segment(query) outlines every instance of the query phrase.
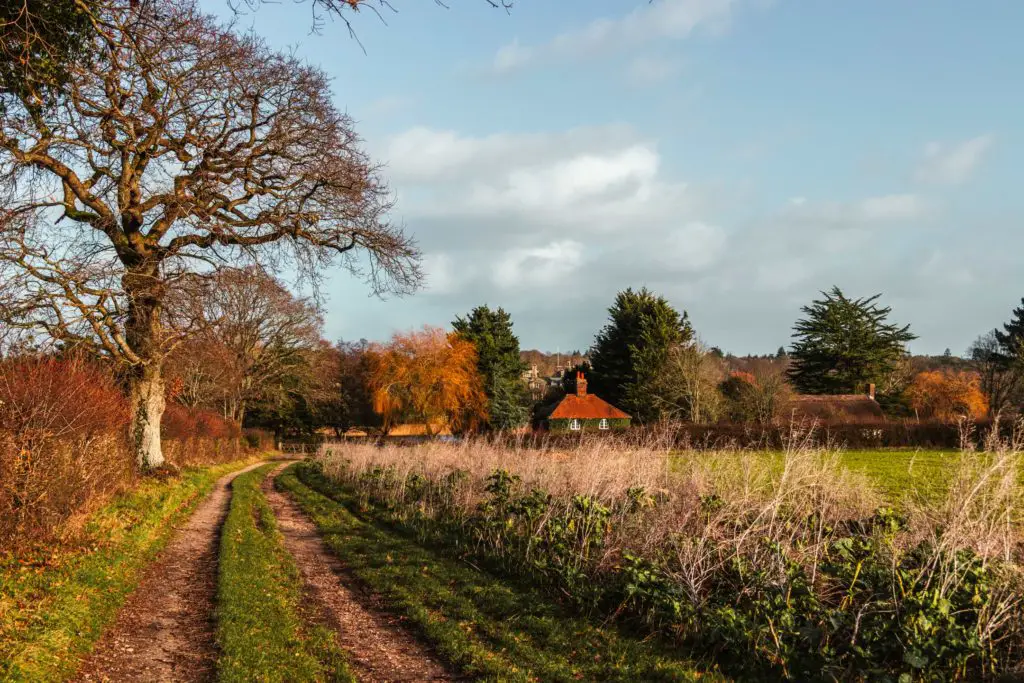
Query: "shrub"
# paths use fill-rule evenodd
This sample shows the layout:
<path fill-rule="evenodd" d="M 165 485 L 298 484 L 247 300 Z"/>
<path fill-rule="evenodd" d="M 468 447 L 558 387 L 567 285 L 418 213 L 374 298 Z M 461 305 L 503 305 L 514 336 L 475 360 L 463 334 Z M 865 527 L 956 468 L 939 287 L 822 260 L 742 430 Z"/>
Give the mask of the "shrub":
<path fill-rule="evenodd" d="M 124 439 L 128 417 L 127 403 L 109 373 L 78 358 L 26 357 L 0 361 L 0 545 L 10 548 L 48 539 L 100 501 L 128 485 L 134 477 L 133 463 Z"/>
<path fill-rule="evenodd" d="M 91 510 L 135 481 L 137 470 L 126 441 L 129 418 L 128 404 L 112 374 L 105 368 L 78 357 L 23 356 L 0 361 L 0 547 L 16 551 L 30 545 L 70 537 Z M 179 467 L 225 462 L 240 457 L 239 428 L 211 411 L 189 410 L 171 401 L 164 418 L 164 448 L 168 463 Z"/>

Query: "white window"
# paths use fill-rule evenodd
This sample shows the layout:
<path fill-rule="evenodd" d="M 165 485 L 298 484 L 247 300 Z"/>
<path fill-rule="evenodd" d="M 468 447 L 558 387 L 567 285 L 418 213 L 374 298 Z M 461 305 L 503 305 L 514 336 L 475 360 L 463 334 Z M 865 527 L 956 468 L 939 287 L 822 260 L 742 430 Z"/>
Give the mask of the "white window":
<path fill-rule="evenodd" d="M 572 419 L 570 423 L 570 430 L 575 431 L 579 431 L 581 428 L 580 420 L 576 419 Z"/>
<path fill-rule="evenodd" d="M 608 430 L 609 428 L 609 424 L 607 419 L 601 419 L 599 425 L 599 429 L 602 430 Z"/>

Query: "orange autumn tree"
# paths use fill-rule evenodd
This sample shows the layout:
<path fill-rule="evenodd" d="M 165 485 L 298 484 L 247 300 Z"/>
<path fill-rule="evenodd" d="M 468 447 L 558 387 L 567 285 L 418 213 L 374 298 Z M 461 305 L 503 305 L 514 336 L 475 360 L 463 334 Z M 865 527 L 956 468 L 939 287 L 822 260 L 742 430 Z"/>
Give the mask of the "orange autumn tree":
<path fill-rule="evenodd" d="M 423 422 L 429 434 L 446 425 L 454 431 L 474 429 L 487 418 L 487 399 L 477 367 L 477 354 L 475 346 L 455 333 L 448 333 L 444 329 L 426 326 L 422 330 L 395 334 L 388 343 L 374 346 L 370 353 L 370 384 L 374 411 L 382 416 L 385 433 L 398 421 Z"/>
<path fill-rule="evenodd" d="M 987 413 L 988 405 L 980 386 L 980 377 L 976 372 L 935 370 L 922 372 L 916 375 L 906 392 L 911 406 L 921 418 L 945 421 L 954 421 L 962 417 L 973 419 L 983 419 Z"/>

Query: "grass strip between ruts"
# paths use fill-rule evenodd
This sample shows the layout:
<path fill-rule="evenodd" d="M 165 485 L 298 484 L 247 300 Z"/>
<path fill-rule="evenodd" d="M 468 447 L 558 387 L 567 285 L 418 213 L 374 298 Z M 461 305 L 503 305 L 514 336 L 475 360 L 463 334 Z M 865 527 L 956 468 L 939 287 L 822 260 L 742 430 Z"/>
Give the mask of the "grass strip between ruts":
<path fill-rule="evenodd" d="M 221 537 L 217 601 L 217 638 L 221 654 L 217 666 L 218 680 L 245 682 L 355 681 L 342 651 L 329 630 L 310 619 L 302 611 L 302 580 L 294 560 L 284 547 L 273 512 L 259 487 L 276 462 L 239 475 L 233 482 L 231 506 Z"/>
<path fill-rule="evenodd" d="M 277 479 L 278 485 L 291 493 L 318 527 L 326 543 L 356 579 L 383 598 L 389 608 L 405 617 L 448 663 L 465 674 L 484 680 L 501 681 L 656 681 L 721 680 L 718 674 L 703 673 L 680 653 L 626 633 L 613 626 L 600 626 L 568 613 L 543 594 L 503 581 L 492 575 L 418 545 L 414 540 L 372 520 L 372 511 L 354 513 L 358 503 L 350 491 L 325 479 L 312 465 L 300 463 L 285 470 Z"/>
<path fill-rule="evenodd" d="M 170 539 L 177 525 L 184 521 L 213 488 L 219 478 L 254 461 L 250 460 L 184 471 L 180 476 L 163 479 L 147 479 L 92 515 L 83 532 L 89 541 L 69 550 L 49 552 L 42 560 L 16 556 L 0 565 L 0 681 L 58 681 L 70 677 L 139 582 L 144 571 Z"/>

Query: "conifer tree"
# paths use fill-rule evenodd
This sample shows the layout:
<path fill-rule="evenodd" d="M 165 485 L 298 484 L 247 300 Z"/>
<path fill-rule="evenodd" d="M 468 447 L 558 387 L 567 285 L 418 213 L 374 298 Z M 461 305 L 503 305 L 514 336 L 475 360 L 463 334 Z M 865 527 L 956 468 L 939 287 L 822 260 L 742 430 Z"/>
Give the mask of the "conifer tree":
<path fill-rule="evenodd" d="M 654 396 L 656 380 L 665 369 L 670 350 L 691 341 L 694 333 L 685 311 L 681 314 L 664 299 L 644 288 L 638 291 L 628 289 L 618 294 L 613 305 L 609 310 L 609 321 L 596 337 L 591 353 L 592 376 L 588 385 L 594 393 L 629 413 L 639 422 L 650 422 L 658 419 L 662 413 Z"/>
<path fill-rule="evenodd" d="M 999 344 L 1000 350 L 1004 363 L 1008 365 L 1013 361 L 1024 358 L 1024 298 L 1021 299 L 1021 306 L 1014 308 L 1011 320 L 1003 325 L 1003 330 L 994 330 L 995 337 Z"/>
<path fill-rule="evenodd" d="M 478 368 L 488 400 L 489 426 L 494 429 L 514 429 L 526 423 L 529 418 L 521 376 L 526 368 L 520 357 L 519 341 L 512 328 L 511 316 L 501 308 L 493 311 L 486 305 L 475 308 L 466 318 L 458 317 L 452 323 L 454 330 L 476 346 L 478 357 Z"/>
<path fill-rule="evenodd" d="M 909 331 L 909 326 L 898 326 L 887 321 L 892 308 L 877 305 L 880 294 L 860 299 L 850 299 L 836 286 L 830 292 L 822 292 L 824 297 L 801 309 L 806 316 L 795 324 L 789 377 L 798 392 L 809 394 L 840 394 L 862 392 L 868 383 L 883 384 L 883 380 L 893 371 L 906 352 L 905 344 L 917 337 Z"/>

